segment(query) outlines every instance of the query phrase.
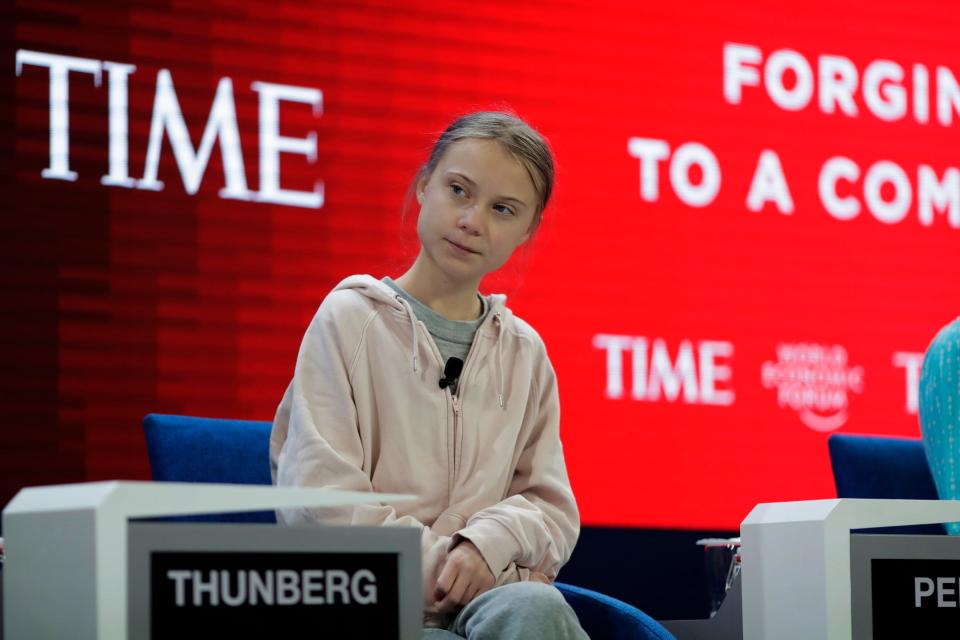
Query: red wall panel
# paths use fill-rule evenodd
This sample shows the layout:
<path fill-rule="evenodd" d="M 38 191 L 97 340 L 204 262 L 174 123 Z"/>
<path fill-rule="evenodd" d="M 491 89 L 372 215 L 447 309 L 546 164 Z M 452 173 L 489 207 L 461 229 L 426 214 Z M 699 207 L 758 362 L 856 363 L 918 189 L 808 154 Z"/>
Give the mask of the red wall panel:
<path fill-rule="evenodd" d="M 511 306 L 542 333 L 559 375 L 568 466 L 586 524 L 734 528 L 755 502 L 825 497 L 833 493 L 825 442 L 827 429 L 918 435 L 910 381 L 918 357 L 938 328 L 958 315 L 960 295 L 960 183 L 953 183 L 960 99 L 948 82 L 960 74 L 954 35 L 960 22 L 950 3 L 807 3 L 783 10 L 763 3 L 654 5 L 606 2 L 560 4 L 339 2 L 95 3 L 19 2 L 4 38 L 7 73 L 3 83 L 5 185 L 12 198 L 1 217 L 5 418 L 0 499 L 29 484 L 149 475 L 139 421 L 150 411 L 270 419 L 292 371 L 300 336 L 325 293 L 348 273 L 398 275 L 416 252 L 413 209 L 402 219 L 405 190 L 438 131 L 456 114 L 478 108 L 510 106 L 549 136 L 559 164 L 556 197 L 533 244 L 482 287 L 510 294 Z M 221 81 L 230 79 L 240 155 L 215 142 L 196 194 L 188 192 L 168 136 L 159 149 L 160 192 L 136 187 L 146 172 L 159 71 L 169 70 L 192 150 L 199 146 Z M 263 202 L 261 134 L 267 129 L 258 82 L 320 91 L 323 102 L 279 101 L 278 135 L 315 141 L 315 154 L 279 153 L 279 185 L 303 193 L 322 182 L 323 204 L 318 209 Z M 29 61 L 31 52 L 81 58 L 102 65 L 99 87 L 91 73 L 69 73 L 69 164 L 76 181 L 43 177 L 51 162 L 51 69 Z M 104 61 L 134 65 L 127 92 L 129 188 L 101 183 L 110 170 L 110 77 Z M 748 196 L 763 152 L 774 151 L 793 207 L 785 213 L 772 200 L 752 209 Z M 860 175 L 828 186 L 828 197 L 855 198 L 861 211 L 850 220 L 832 212 L 821 187 L 825 163 L 839 155 L 855 162 Z M 854 70 L 849 102 L 823 109 L 823 56 Z M 670 168 L 703 147 L 716 159 L 717 193 L 691 205 L 712 172 Z M 229 158 L 241 162 L 249 200 L 223 198 Z M 881 179 L 872 205 L 865 200 L 878 161 L 889 161 L 911 191 Z M 630 140 L 661 141 L 670 158 L 643 162 Z M 732 43 L 757 48 L 758 62 L 724 61 Z M 869 86 L 887 59 L 904 74 Z M 785 108 L 784 99 L 803 97 L 804 64 L 811 70 L 809 99 Z M 734 77 L 742 77 L 738 102 L 729 95 Z M 924 219 L 924 197 L 934 213 Z"/>

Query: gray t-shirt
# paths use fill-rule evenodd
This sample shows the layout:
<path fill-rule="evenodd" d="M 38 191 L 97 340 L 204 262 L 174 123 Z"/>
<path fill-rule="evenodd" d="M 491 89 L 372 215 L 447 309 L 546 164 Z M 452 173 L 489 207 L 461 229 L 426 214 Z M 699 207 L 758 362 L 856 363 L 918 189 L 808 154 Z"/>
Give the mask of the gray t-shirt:
<path fill-rule="evenodd" d="M 488 303 L 481 295 L 482 311 L 479 319 L 468 321 L 457 321 L 449 320 L 431 309 L 405 291 L 393 280 L 389 277 L 385 277 L 381 280 L 393 289 L 409 303 L 417 318 L 422 321 L 433 338 L 441 354 L 444 364 L 450 357 L 457 357 L 465 361 L 476 332 L 486 316 L 488 311 Z"/>

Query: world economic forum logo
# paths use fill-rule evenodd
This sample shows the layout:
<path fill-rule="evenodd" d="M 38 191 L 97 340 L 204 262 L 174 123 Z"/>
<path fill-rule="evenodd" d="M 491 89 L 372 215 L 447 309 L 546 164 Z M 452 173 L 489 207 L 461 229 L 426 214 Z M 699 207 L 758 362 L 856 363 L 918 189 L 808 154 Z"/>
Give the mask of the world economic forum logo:
<path fill-rule="evenodd" d="M 862 366 L 849 365 L 847 349 L 840 345 L 825 345 L 806 343 L 779 343 L 776 348 L 777 360 L 764 362 L 761 369 L 762 384 L 766 389 L 777 389 L 778 406 L 796 411 L 802 423 L 811 429 L 820 432 L 830 432 L 842 427 L 848 421 L 849 394 L 862 394 L 864 385 L 864 371 Z"/>

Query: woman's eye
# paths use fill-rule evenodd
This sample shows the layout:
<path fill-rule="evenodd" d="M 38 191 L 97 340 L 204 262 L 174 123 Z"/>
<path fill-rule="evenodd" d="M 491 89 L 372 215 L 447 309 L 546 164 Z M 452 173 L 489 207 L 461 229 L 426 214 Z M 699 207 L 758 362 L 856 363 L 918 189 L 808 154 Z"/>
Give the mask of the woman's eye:
<path fill-rule="evenodd" d="M 452 193 L 456 196 L 461 197 L 465 195 L 466 193 L 462 186 L 458 184 L 454 183 L 450 187 Z"/>
<path fill-rule="evenodd" d="M 496 205 L 495 210 L 504 215 L 508 215 L 510 216 L 514 215 L 514 211 L 510 207 L 506 205 Z"/>

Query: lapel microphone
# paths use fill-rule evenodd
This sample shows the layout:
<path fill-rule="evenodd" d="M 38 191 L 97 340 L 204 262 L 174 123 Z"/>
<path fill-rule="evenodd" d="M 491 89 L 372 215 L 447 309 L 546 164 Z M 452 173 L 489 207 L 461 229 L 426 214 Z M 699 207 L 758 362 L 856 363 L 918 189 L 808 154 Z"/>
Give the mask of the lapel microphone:
<path fill-rule="evenodd" d="M 450 386 L 454 388 L 462 370 L 464 363 L 462 359 L 456 357 L 452 357 L 447 360 L 444 370 L 444 376 L 439 381 L 439 388 L 444 389 Z"/>

